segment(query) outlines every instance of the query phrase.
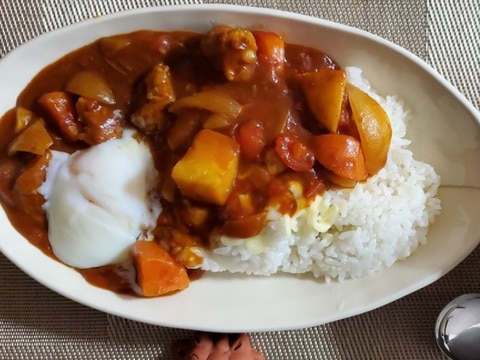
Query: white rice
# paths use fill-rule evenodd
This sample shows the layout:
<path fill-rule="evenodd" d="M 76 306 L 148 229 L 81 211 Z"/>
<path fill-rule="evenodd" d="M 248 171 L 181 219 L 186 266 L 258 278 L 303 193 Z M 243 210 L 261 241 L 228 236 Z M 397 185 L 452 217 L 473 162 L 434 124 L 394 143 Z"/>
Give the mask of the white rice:
<path fill-rule="evenodd" d="M 363 183 L 357 184 L 353 189 L 329 190 L 322 196 L 318 196 L 309 207 L 299 211 L 292 217 L 270 211 L 268 225 L 258 236 L 246 239 L 233 239 L 225 237 L 212 240 L 212 250 L 199 250 L 204 259 L 201 269 L 215 272 L 226 271 L 260 275 L 270 275 L 278 272 L 297 273 L 312 273 L 316 277 L 340 280 L 365 276 L 376 272 L 406 258 L 427 241 L 427 229 L 441 209 L 440 200 L 435 196 L 441 181 L 432 166 L 414 159 L 412 152 L 408 150 L 409 140 L 404 139 L 409 113 L 398 99 L 392 96 L 382 98 L 373 92 L 358 68 L 347 68 L 347 80 L 366 91 L 380 103 L 390 117 L 393 133 L 387 164 L 380 172 Z"/>

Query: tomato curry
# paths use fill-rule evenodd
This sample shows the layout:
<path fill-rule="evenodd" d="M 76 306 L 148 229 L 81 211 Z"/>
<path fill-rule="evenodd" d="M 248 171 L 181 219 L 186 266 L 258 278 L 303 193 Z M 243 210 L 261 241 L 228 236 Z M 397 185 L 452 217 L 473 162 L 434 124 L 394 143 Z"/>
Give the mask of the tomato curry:
<path fill-rule="evenodd" d="M 37 190 L 44 180 L 51 149 L 71 152 L 121 137 L 125 128 L 134 128 L 151 149 L 159 176 L 158 189 L 163 209 L 154 232 L 157 248 L 151 249 L 151 244 L 139 243 L 133 265 L 144 296 L 156 296 L 186 287 L 188 283 L 172 289 L 154 290 L 141 284 L 148 281 L 149 252 L 168 258 L 167 267 L 172 261 L 187 269 L 198 268 L 202 260 L 194 250 L 197 246 L 208 247 L 210 238 L 215 235 L 243 238 L 254 236 L 264 228 L 269 208 L 290 215 L 332 186 L 350 187 L 378 172 L 385 163 L 391 135 L 388 118 L 375 101 L 362 91 L 347 82 L 345 73 L 333 59 L 319 50 L 287 43 L 281 35 L 271 32 L 216 26 L 207 33 L 142 31 L 102 38 L 69 54 L 42 70 L 19 96 L 16 107 L 4 115 L 0 123 L 0 200 L 11 222 L 29 241 L 54 258 L 47 237 L 48 224 L 42 206 L 44 200 Z M 132 292 L 132 283 L 122 274 L 128 263 L 90 269 L 78 270 L 93 284 L 119 292 Z M 291 188 L 293 183 L 301 190 L 301 194 Z"/>

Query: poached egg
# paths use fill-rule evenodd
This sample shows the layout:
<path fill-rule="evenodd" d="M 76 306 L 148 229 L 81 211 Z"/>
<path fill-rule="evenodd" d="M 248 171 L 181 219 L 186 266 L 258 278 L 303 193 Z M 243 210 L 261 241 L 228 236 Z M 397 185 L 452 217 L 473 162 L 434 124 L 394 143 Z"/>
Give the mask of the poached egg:
<path fill-rule="evenodd" d="M 126 260 L 131 254 L 131 247 L 138 238 L 149 238 L 149 232 L 154 228 L 161 209 L 160 201 L 156 195 L 157 175 L 150 150 L 147 145 L 136 139 L 133 131 L 125 131 L 122 138 L 111 140 L 71 154 L 52 150 L 52 158 L 47 169 L 45 181 L 39 189 L 45 200 L 44 206 L 48 221 L 48 236 L 53 251 L 57 258 L 68 265 L 79 268 L 89 268 L 118 263 Z"/>

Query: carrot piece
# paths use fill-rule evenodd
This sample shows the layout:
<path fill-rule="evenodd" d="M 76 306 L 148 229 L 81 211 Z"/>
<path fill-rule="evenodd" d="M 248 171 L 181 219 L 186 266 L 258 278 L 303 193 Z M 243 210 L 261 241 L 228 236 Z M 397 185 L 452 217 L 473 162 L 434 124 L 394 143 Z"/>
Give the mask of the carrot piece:
<path fill-rule="evenodd" d="M 272 32 L 262 31 L 254 31 L 253 34 L 255 38 L 257 44 L 258 50 L 257 55 L 260 60 L 265 62 L 271 64 L 273 68 L 278 71 L 284 69 L 285 57 L 285 41 L 282 37 L 277 34 Z"/>
<path fill-rule="evenodd" d="M 38 98 L 38 102 L 48 115 L 48 119 L 54 123 L 65 138 L 70 141 L 78 141 L 82 132 L 82 127 L 77 117 L 74 101 L 71 95 L 62 91 L 56 91 L 54 92 L 46 93 Z"/>
<path fill-rule="evenodd" d="M 153 297 L 167 294 L 176 291 L 182 290 L 188 287 L 189 283 L 189 279 L 185 267 L 179 263 L 165 250 L 155 241 L 139 240 L 134 244 L 134 258 L 137 274 L 137 282 L 141 289 L 144 296 L 149 297 Z"/>

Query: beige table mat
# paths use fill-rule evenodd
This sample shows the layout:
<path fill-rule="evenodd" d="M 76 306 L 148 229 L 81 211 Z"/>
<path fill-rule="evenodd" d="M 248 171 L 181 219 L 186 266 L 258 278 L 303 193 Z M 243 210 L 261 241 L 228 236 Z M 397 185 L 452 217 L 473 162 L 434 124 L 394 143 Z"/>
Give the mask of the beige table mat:
<path fill-rule="evenodd" d="M 170 359 L 170 347 L 173 340 L 191 335 L 188 331 L 151 326 L 104 314 L 68 300 L 41 286 L 0 255 L 0 359 Z M 294 331 L 250 334 L 253 344 L 270 359 L 390 359 L 428 360 L 443 358 L 436 346 L 433 331 L 436 316 L 445 304 L 462 293 L 480 291 L 480 249 L 478 249 L 453 271 L 432 285 L 384 307 L 356 317 L 317 327 Z M 203 3 L 226 3 L 274 8 L 316 16 L 365 29 L 405 47 L 431 64 L 461 91 L 476 107 L 480 109 L 479 81 L 480 75 L 480 2 L 476 0 L 269 0 L 239 0 L 235 1 L 203 1 Z M 189 1 L 121 0 L 117 1 L 87 0 L 0 0 L 0 57 L 37 35 L 87 18 L 127 9 L 156 5 L 185 4 Z M 202 3 L 202 0 L 191 0 L 190 3 Z"/>

